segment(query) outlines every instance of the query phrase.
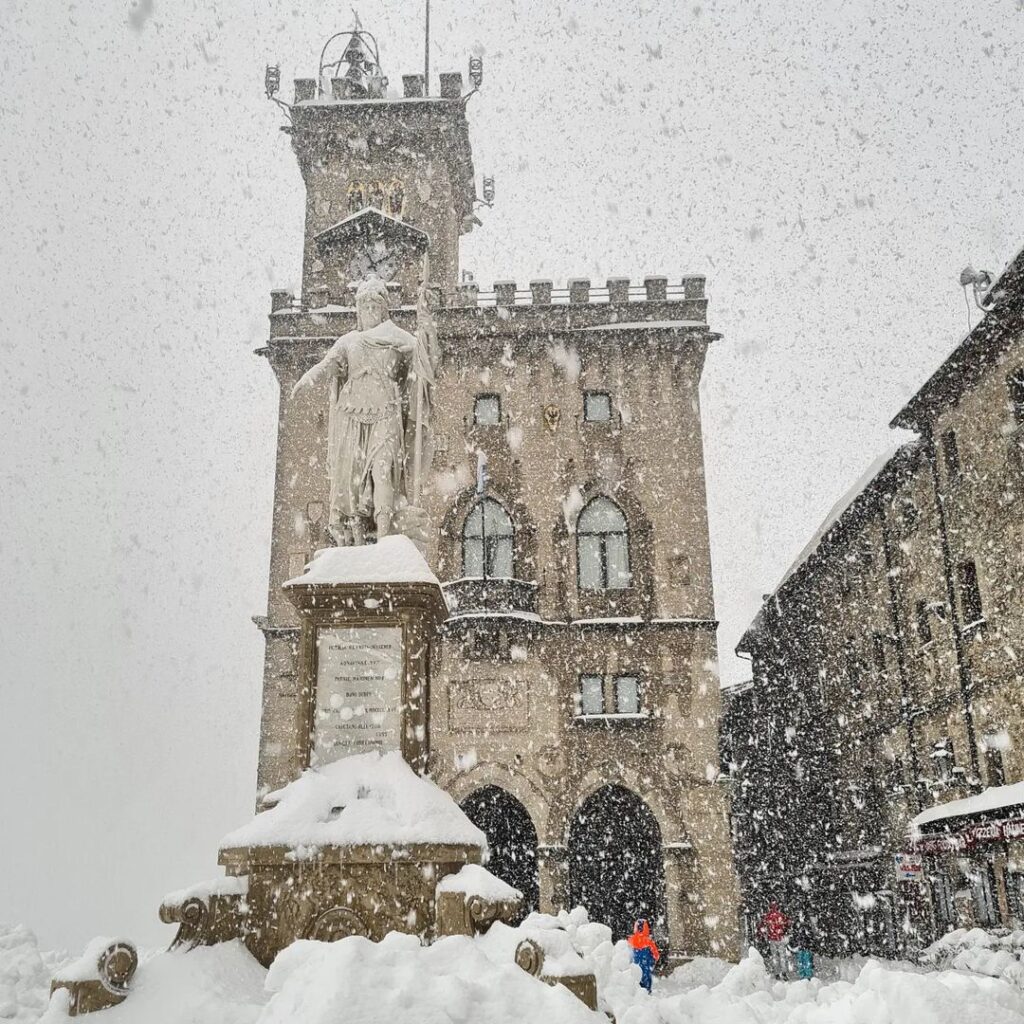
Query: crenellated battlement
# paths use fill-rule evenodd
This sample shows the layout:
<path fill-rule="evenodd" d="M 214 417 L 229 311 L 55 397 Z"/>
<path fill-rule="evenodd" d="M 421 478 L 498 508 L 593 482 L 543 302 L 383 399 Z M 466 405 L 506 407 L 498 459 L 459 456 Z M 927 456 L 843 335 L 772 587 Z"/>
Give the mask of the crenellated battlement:
<path fill-rule="evenodd" d="M 588 278 L 569 278 L 564 288 L 554 288 L 552 281 L 547 279 L 530 280 L 528 289 L 520 289 L 514 281 L 496 281 L 490 291 L 481 291 L 478 284 L 472 281 L 459 284 L 446 304 L 455 307 L 539 305 L 623 304 L 633 302 L 657 302 L 705 298 L 705 276 L 688 275 L 677 285 L 670 285 L 666 276 L 646 276 L 642 285 L 633 285 L 627 277 L 608 278 L 604 286 L 594 287 Z"/>
<path fill-rule="evenodd" d="M 704 275 L 685 275 L 678 284 L 669 284 L 668 277 L 651 275 L 644 278 L 642 285 L 635 285 L 626 277 L 608 278 L 603 286 L 594 287 L 588 278 L 569 278 L 563 288 L 555 288 L 550 279 L 531 279 L 528 288 L 519 288 L 515 281 L 496 281 L 490 290 L 481 290 L 478 282 L 470 281 L 457 285 L 455 290 L 442 296 L 442 307 L 452 309 L 537 306 L 578 306 L 597 305 L 614 306 L 643 303 L 668 303 L 690 301 L 706 301 Z M 338 312 L 353 309 L 353 288 L 344 296 L 330 295 L 326 288 L 312 290 L 304 303 L 287 290 L 271 291 L 272 312 L 302 312 L 327 309 Z M 398 289 L 389 287 L 397 297 Z"/>

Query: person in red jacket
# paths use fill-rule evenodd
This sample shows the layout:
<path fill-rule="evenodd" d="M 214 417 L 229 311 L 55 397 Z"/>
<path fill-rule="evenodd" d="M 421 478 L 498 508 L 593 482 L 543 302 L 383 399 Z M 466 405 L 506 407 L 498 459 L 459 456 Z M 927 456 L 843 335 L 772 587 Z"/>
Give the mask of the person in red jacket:
<path fill-rule="evenodd" d="M 791 920 L 780 908 L 776 902 L 772 901 L 767 912 L 763 915 L 758 926 L 758 933 L 768 940 L 771 965 L 774 976 L 779 979 L 788 978 L 788 936 Z"/>
<path fill-rule="evenodd" d="M 651 936 L 649 923 L 645 918 L 635 922 L 634 933 L 629 937 L 628 941 L 632 949 L 633 962 L 640 966 L 641 972 L 641 986 L 651 995 L 653 982 L 653 969 L 655 962 L 660 959 L 660 950 Z"/>

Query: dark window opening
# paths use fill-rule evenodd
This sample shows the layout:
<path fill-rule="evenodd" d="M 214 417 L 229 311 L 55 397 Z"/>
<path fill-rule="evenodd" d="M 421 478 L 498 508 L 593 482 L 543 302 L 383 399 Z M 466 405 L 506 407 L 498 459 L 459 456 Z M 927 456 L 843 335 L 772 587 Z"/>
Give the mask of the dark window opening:
<path fill-rule="evenodd" d="M 1007 382 L 1010 404 L 1016 423 L 1024 425 L 1024 367 L 1019 367 L 1008 376 Z"/>
<path fill-rule="evenodd" d="M 915 626 L 918 637 L 922 644 L 930 642 L 933 637 L 929 613 L 929 602 L 924 599 L 919 599 L 915 605 Z"/>
<path fill-rule="evenodd" d="M 962 611 L 965 625 L 969 625 L 984 620 L 982 598 L 978 578 L 976 563 L 972 560 L 967 560 L 960 563 L 959 568 L 959 576 Z"/>
<path fill-rule="evenodd" d="M 935 766 L 937 779 L 947 781 L 951 778 L 955 764 L 955 753 L 952 741 L 949 737 L 943 737 L 934 743 L 930 756 Z"/>
<path fill-rule="evenodd" d="M 989 787 L 1004 786 L 1006 780 L 1002 749 L 998 747 L 986 744 L 984 754 L 984 759 L 986 770 L 986 780 Z"/>
<path fill-rule="evenodd" d="M 947 477 L 952 480 L 958 480 L 962 472 L 962 468 L 956 433 L 951 428 L 943 433 L 941 443 L 943 456 Z"/>

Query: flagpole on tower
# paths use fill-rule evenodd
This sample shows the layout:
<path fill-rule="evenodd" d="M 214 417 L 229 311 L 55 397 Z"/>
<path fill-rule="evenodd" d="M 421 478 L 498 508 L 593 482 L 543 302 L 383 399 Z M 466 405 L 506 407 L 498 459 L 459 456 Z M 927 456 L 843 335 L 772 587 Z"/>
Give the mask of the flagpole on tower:
<path fill-rule="evenodd" d="M 425 0 L 425 47 L 424 58 L 425 62 L 424 83 L 424 96 L 429 96 L 429 91 L 430 74 L 429 69 L 430 65 L 429 50 L 430 26 L 430 0 Z"/>

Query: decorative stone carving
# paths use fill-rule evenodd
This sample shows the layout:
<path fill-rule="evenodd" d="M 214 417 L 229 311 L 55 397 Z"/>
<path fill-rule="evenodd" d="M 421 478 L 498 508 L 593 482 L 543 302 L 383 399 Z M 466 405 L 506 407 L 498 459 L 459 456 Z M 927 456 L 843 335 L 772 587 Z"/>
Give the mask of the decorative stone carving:
<path fill-rule="evenodd" d="M 239 937 L 243 926 L 243 916 L 241 912 L 242 897 L 237 895 L 225 896 L 214 895 L 206 899 L 194 897 L 177 906 L 162 905 L 159 912 L 160 920 L 167 924 L 178 923 L 180 928 L 171 944 L 170 949 L 183 948 L 189 949 L 202 945 L 211 945 Z"/>
<path fill-rule="evenodd" d="M 59 974 L 51 981 L 51 994 L 63 989 L 69 993 L 68 1016 L 75 1016 L 105 1009 L 120 1004 L 128 995 L 131 981 L 138 966 L 138 956 L 135 947 L 127 941 L 116 941 L 102 949 L 95 962 L 95 977 L 85 977 L 92 965 L 76 962 L 68 972 L 76 977 L 63 977 Z"/>
<path fill-rule="evenodd" d="M 540 944 L 532 939 L 523 939 L 516 948 L 515 957 L 516 964 L 528 973 L 549 985 L 561 985 L 566 988 L 592 1010 L 597 1010 L 597 983 L 595 974 L 557 975 L 548 975 L 544 973 L 545 952 Z"/>
<path fill-rule="evenodd" d="M 480 848 L 460 845 L 412 844 L 403 847 L 381 846 L 323 847 L 311 852 L 306 859 L 296 858 L 290 846 L 223 849 L 219 861 L 229 872 L 249 874 L 248 913 L 241 937 L 254 957 L 267 967 L 281 950 L 298 939 L 311 938 L 329 941 L 357 934 L 378 942 L 391 930 L 416 934 L 427 943 L 437 936 L 439 925 L 435 884 L 467 863 L 479 863 Z"/>
<path fill-rule="evenodd" d="M 331 942 L 352 936 L 368 937 L 369 931 L 367 926 L 360 916 L 345 907 L 334 907 L 320 914 L 313 923 L 308 932 L 307 938 L 318 941 Z"/>
<path fill-rule="evenodd" d="M 522 899 L 502 901 L 489 900 L 479 895 L 470 895 L 460 892 L 449 891 L 437 893 L 437 932 L 439 936 L 456 935 L 470 936 L 484 933 L 498 920 L 510 925 L 515 923 L 521 914 Z"/>
<path fill-rule="evenodd" d="M 538 943 L 530 939 L 523 939 L 516 948 L 515 957 L 516 964 L 526 972 L 536 977 L 540 977 L 543 968 L 544 958 L 544 951 Z"/>
<path fill-rule="evenodd" d="M 449 728 L 454 734 L 486 730 L 490 733 L 516 733 L 526 731 L 529 726 L 529 713 L 526 680 L 519 678 L 497 680 L 455 680 L 449 688 Z"/>

